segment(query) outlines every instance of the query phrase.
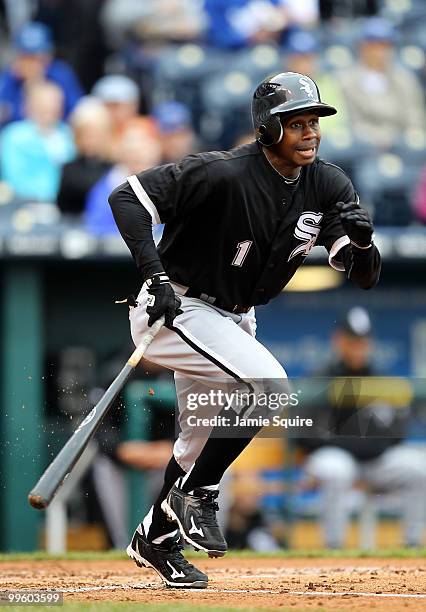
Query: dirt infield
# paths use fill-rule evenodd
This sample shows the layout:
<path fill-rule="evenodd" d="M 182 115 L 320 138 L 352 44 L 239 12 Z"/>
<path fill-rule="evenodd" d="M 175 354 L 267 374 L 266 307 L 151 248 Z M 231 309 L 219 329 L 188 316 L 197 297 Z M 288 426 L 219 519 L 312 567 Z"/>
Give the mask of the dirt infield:
<path fill-rule="evenodd" d="M 29 589 L 46 589 L 61 590 L 64 594 L 64 601 L 108 602 L 163 603 L 183 602 L 209 606 L 238 607 L 255 607 L 269 609 L 293 608 L 297 610 L 363 610 L 368 606 L 376 611 L 422 611 L 426 609 L 426 562 L 421 559 L 328 559 L 242 558 L 206 559 L 200 556 L 193 562 L 210 576 L 209 589 L 200 591 L 164 589 L 158 577 L 149 570 L 141 570 L 128 560 L 76 561 L 72 560 L 24 561 L 8 561 L 0 563 L 0 590 Z"/>

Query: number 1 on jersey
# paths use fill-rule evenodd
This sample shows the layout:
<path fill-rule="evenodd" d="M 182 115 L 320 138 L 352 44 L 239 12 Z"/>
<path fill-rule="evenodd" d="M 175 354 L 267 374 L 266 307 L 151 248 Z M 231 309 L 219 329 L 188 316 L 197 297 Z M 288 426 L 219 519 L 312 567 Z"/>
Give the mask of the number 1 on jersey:
<path fill-rule="evenodd" d="M 241 267 L 244 262 L 249 250 L 253 243 L 254 242 L 250 240 L 246 240 L 241 242 L 237 244 L 237 252 L 232 262 L 232 265 L 235 266 Z"/>

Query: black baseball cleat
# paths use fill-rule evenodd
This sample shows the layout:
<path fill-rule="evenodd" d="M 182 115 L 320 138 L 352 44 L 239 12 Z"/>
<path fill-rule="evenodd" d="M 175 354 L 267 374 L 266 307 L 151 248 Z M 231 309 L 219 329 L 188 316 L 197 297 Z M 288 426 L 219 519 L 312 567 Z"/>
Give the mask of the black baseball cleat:
<path fill-rule="evenodd" d="M 216 513 L 218 506 L 216 499 L 219 492 L 201 488 L 195 488 L 191 495 L 174 485 L 167 497 L 160 506 L 170 520 L 177 523 L 185 540 L 197 550 L 206 551 L 210 557 L 223 557 L 227 551 L 227 544 L 216 520 Z"/>
<path fill-rule="evenodd" d="M 181 535 L 177 532 L 175 536 L 166 539 L 160 544 L 154 544 L 149 542 L 144 533 L 143 526 L 139 525 L 136 530 L 131 542 L 128 546 L 126 551 L 129 557 L 132 558 L 139 567 L 149 567 L 155 570 L 167 586 L 175 588 L 206 588 L 208 583 L 208 577 L 202 572 L 189 563 L 181 553 L 183 547 L 179 544 Z"/>

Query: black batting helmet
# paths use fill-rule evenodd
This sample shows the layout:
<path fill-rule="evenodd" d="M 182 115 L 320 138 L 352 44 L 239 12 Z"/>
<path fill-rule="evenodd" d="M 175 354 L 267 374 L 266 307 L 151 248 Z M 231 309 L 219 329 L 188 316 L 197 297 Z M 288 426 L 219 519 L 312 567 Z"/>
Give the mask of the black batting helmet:
<path fill-rule="evenodd" d="M 338 111 L 332 106 L 322 103 L 319 90 L 315 82 L 306 75 L 290 72 L 283 72 L 269 77 L 260 83 L 254 93 L 252 103 L 252 118 L 257 140 L 264 146 L 270 146 L 278 143 L 282 140 L 283 131 L 279 115 L 297 114 L 302 111 L 311 111 L 321 116 L 335 115 Z"/>

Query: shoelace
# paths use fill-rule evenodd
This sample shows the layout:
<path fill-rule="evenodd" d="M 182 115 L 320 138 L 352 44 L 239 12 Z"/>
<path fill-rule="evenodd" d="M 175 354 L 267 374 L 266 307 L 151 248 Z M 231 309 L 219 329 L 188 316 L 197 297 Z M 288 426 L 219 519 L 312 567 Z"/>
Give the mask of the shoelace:
<path fill-rule="evenodd" d="M 195 569 L 193 565 L 186 560 L 181 551 L 184 549 L 184 546 L 177 541 L 175 541 L 167 546 L 159 546 L 170 558 L 180 569 Z"/>
<path fill-rule="evenodd" d="M 194 496 L 198 498 L 202 509 L 203 515 L 203 519 L 207 525 L 217 527 L 216 515 L 216 511 L 220 510 L 216 499 L 219 493 L 218 491 L 207 491 L 200 489 L 195 489 L 194 492 Z"/>

